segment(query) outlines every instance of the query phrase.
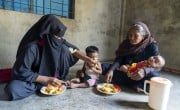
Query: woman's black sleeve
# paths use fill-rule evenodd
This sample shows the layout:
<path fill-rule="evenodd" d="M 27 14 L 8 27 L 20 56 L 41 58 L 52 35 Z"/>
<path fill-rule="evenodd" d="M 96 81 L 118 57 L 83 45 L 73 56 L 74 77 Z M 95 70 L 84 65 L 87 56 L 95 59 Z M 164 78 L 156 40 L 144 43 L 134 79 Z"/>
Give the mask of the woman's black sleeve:
<path fill-rule="evenodd" d="M 20 80 L 30 82 L 35 82 L 36 78 L 37 80 L 38 74 L 39 73 L 34 72 L 32 69 L 33 63 L 35 62 L 38 50 L 37 47 L 33 46 L 29 47 L 19 54 L 16 59 L 15 63 L 13 67 L 13 78 L 17 80 Z"/>
<path fill-rule="evenodd" d="M 160 54 L 158 46 L 156 43 L 151 43 L 153 44 L 150 44 L 147 48 L 146 52 L 151 56 L 155 56 Z M 161 70 L 161 68 L 154 68 L 150 67 L 146 67 L 144 68 L 146 75 L 152 73 L 153 72 L 157 72 Z"/>
<path fill-rule="evenodd" d="M 120 56 L 119 58 L 115 58 L 115 59 L 111 67 L 110 66 L 110 70 L 114 70 L 113 71 L 118 68 L 119 68 L 122 61 L 122 58 Z"/>

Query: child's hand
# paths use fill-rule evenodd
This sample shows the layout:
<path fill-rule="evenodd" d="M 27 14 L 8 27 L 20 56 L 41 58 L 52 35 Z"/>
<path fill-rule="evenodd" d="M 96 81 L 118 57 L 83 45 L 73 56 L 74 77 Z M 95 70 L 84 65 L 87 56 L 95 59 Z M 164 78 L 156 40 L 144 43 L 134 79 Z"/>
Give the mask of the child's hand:
<path fill-rule="evenodd" d="M 94 66 L 95 67 L 91 67 L 90 69 L 95 72 L 96 70 L 97 72 L 97 68 Z"/>
<path fill-rule="evenodd" d="M 102 63 L 98 62 L 96 64 L 89 68 L 91 69 L 91 70 L 97 74 L 101 74 L 102 72 L 101 64 Z"/>

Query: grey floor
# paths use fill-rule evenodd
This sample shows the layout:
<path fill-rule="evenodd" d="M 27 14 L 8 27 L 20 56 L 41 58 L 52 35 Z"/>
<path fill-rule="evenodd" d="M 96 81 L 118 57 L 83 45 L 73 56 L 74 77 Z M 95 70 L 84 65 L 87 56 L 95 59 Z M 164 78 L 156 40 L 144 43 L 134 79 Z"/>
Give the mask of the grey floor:
<path fill-rule="evenodd" d="M 3 88 L 5 84 L 0 84 L 0 110 L 152 110 L 147 106 L 148 96 L 142 93 L 137 93 L 129 88 L 123 87 L 121 92 L 115 95 L 105 95 L 98 92 L 94 87 L 90 88 L 85 88 L 67 89 L 64 93 L 54 96 L 44 96 L 37 94 L 35 94 L 24 99 L 16 101 L 7 101 L 6 98 Z M 167 110 L 179 110 L 180 102 L 180 75 L 177 75 L 169 73 L 162 73 L 161 76 L 167 78 L 173 82 L 173 85 L 171 89 L 170 95 L 169 102 L 167 106 Z M 76 70 L 80 68 L 79 66 L 74 66 L 76 67 L 71 68 L 69 78 L 73 77 Z"/>

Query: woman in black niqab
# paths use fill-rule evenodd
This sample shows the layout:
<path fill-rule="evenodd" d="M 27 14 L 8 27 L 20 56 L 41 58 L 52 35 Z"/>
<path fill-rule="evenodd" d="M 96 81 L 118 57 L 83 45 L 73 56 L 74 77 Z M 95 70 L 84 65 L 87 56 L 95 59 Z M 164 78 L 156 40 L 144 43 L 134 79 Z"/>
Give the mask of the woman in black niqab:
<path fill-rule="evenodd" d="M 18 49 L 17 56 L 21 50 L 22 52 L 23 47 L 24 47 L 28 44 L 33 42 L 34 41 L 38 41 L 43 39 L 43 36 L 48 35 L 56 35 L 60 37 L 64 37 L 63 36 L 67 28 L 66 27 L 61 21 L 54 16 L 49 14 L 50 15 L 46 15 L 40 18 L 40 19 L 37 23 L 33 25 L 25 35 L 21 41 Z"/>
<path fill-rule="evenodd" d="M 65 82 L 64 81 L 69 71 L 69 68 L 77 62 L 79 58 L 89 63 L 95 63 L 95 61 L 86 56 L 79 51 L 77 47 L 67 42 L 63 37 L 66 30 L 66 26 L 58 19 L 55 16 L 51 15 L 45 15 L 36 23 L 35 23 L 25 35 L 21 41 L 17 51 L 16 60 L 15 64 L 14 64 L 12 72 L 13 72 L 13 80 L 6 86 L 5 90 L 9 97 L 9 100 L 16 100 L 24 98 L 34 93 L 38 89 L 44 85 L 49 84 L 49 83 L 55 86 Z"/>

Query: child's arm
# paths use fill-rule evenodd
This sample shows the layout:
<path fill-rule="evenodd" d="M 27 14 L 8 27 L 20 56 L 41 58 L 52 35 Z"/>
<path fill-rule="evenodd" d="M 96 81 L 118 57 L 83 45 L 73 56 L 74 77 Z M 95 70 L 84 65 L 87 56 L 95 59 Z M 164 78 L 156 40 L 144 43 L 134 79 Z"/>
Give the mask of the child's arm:
<path fill-rule="evenodd" d="M 98 62 L 97 63 L 94 67 L 90 68 L 97 74 L 102 74 L 102 69 L 101 64 L 102 63 Z"/>

